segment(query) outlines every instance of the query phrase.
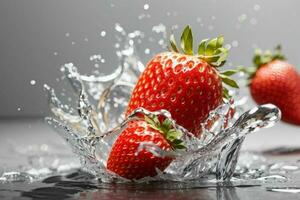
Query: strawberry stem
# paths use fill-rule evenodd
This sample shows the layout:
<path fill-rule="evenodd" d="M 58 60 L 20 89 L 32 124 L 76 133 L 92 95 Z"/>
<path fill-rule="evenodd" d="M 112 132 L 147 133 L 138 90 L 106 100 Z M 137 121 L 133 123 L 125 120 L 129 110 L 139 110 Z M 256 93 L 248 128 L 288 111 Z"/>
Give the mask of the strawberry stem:
<path fill-rule="evenodd" d="M 186 149 L 186 147 L 181 139 L 183 133 L 172 126 L 172 122 L 167 118 L 161 123 L 157 116 L 153 115 L 147 116 L 145 114 L 145 120 L 151 128 L 158 131 L 162 134 L 172 147 L 174 149 Z"/>
<path fill-rule="evenodd" d="M 264 53 L 261 49 L 257 49 L 255 50 L 255 54 L 253 58 L 253 63 L 257 68 L 258 69 L 261 65 L 266 64 L 272 61 L 277 60 L 284 60 L 286 59 L 284 55 L 282 54 L 281 49 L 281 45 L 277 45 L 274 49 L 273 53 L 269 50 L 264 51 Z"/>
<path fill-rule="evenodd" d="M 220 67 L 224 65 L 228 56 L 229 49 L 223 47 L 224 39 L 223 35 L 218 37 L 210 40 L 206 39 L 202 40 L 198 46 L 197 57 L 202 60 L 203 60 L 212 66 L 216 68 Z M 194 55 L 193 50 L 193 36 L 191 28 L 188 24 L 183 31 L 181 37 L 180 43 L 183 54 L 190 55 Z M 233 69 L 219 74 L 223 83 L 231 87 L 235 88 L 239 88 L 237 84 L 234 80 L 228 77 L 236 73 Z M 170 39 L 170 50 L 180 54 L 180 50 L 177 45 L 175 38 L 173 34 L 171 34 Z M 223 86 L 223 94 L 224 98 L 229 99 L 230 97 L 228 93 L 228 89 Z"/>
<path fill-rule="evenodd" d="M 204 60 L 211 65 L 215 67 L 219 67 L 225 64 L 228 54 L 228 49 L 224 47 L 223 48 L 224 38 L 223 36 L 219 36 L 219 37 L 209 40 L 210 39 L 205 39 L 201 41 L 198 47 L 198 52 L 197 56 L 201 59 Z M 190 25 L 186 26 L 183 32 L 182 33 L 180 42 L 181 46 L 182 52 L 187 55 L 194 55 L 193 48 L 193 36 L 192 31 Z M 170 39 L 170 49 L 175 52 L 179 53 L 180 51 L 176 43 L 176 42 L 175 38 L 173 34 L 171 34 Z"/>
<path fill-rule="evenodd" d="M 238 70 L 241 71 L 242 71 L 248 75 L 249 84 L 251 83 L 251 79 L 255 76 L 256 71 L 263 65 L 273 61 L 276 60 L 286 60 L 285 56 L 282 54 L 281 49 L 281 45 L 277 45 L 274 49 L 274 51 L 273 52 L 269 50 L 262 51 L 261 49 L 256 49 L 254 53 L 253 62 L 253 66 L 251 67 L 239 67 Z"/>

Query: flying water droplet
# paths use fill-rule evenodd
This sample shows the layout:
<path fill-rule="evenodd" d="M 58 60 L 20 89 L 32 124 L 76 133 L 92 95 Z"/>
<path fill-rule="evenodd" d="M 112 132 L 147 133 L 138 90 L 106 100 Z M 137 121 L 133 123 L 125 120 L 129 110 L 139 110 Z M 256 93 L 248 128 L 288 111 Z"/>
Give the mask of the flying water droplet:
<path fill-rule="evenodd" d="M 31 85 L 35 85 L 36 84 L 36 80 L 31 80 L 30 83 Z"/>
<path fill-rule="evenodd" d="M 231 45 L 234 47 L 238 47 L 239 44 L 238 41 L 234 40 L 235 41 L 232 41 Z"/>
<path fill-rule="evenodd" d="M 163 24 L 161 23 L 157 25 L 152 27 L 152 31 L 156 33 L 166 33 L 166 26 Z"/>
<path fill-rule="evenodd" d="M 116 31 L 122 33 L 120 34 L 125 35 L 126 34 L 122 26 L 118 23 L 115 24 L 115 29 Z"/>
<path fill-rule="evenodd" d="M 106 31 L 101 31 L 100 35 L 102 36 L 100 37 L 105 37 L 106 35 Z"/>
<path fill-rule="evenodd" d="M 97 54 L 90 56 L 89 60 L 90 58 L 90 62 L 91 61 L 99 62 L 101 60 L 102 56 L 100 54 Z"/>
<path fill-rule="evenodd" d="M 150 6 L 148 5 L 150 4 L 144 4 L 143 8 L 145 9 L 143 10 L 148 10 Z"/>
<path fill-rule="evenodd" d="M 231 45 L 229 44 L 227 44 L 223 46 L 226 47 L 224 48 L 231 49 Z"/>
<path fill-rule="evenodd" d="M 258 4 L 255 4 L 253 7 L 254 11 L 259 11 L 261 8 L 262 7 Z"/>
<path fill-rule="evenodd" d="M 250 19 L 250 24 L 252 25 L 256 25 L 258 23 L 257 19 L 253 18 Z"/>
<path fill-rule="evenodd" d="M 146 53 L 144 54 L 150 54 L 150 49 L 148 48 L 146 48 L 144 52 Z"/>

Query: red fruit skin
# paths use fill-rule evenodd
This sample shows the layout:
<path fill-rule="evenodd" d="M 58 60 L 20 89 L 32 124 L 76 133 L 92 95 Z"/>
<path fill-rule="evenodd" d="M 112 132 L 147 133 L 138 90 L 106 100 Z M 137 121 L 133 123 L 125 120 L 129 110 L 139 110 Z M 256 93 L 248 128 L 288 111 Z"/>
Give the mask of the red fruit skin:
<path fill-rule="evenodd" d="M 165 52 L 157 55 L 147 64 L 146 68 L 139 78 L 139 79 L 133 91 L 126 113 L 126 117 L 135 109 L 141 107 L 145 108 L 151 111 L 165 109 L 169 111 L 176 122 L 197 136 L 200 134 L 200 123 L 204 121 L 208 116 L 209 112 L 221 104 L 222 100 L 222 83 L 217 70 L 206 62 L 194 56 L 190 56 L 172 52 Z"/>
<path fill-rule="evenodd" d="M 113 146 L 108 159 L 107 165 L 107 169 L 125 178 L 130 179 L 138 179 L 149 176 L 156 176 L 156 167 L 162 171 L 172 162 L 173 158 L 167 157 L 156 157 L 151 153 L 143 150 L 137 155 L 135 155 L 139 146 L 141 142 L 151 142 L 155 144 L 164 150 L 171 150 L 171 146 L 160 132 L 151 128 L 145 121 L 134 121 L 129 123 L 127 127 L 120 135 L 117 139 Z"/>
<path fill-rule="evenodd" d="M 258 104 L 262 104 L 271 103 L 279 107 L 282 113 L 282 120 L 291 123 L 300 125 L 300 78 L 295 68 L 291 65 L 286 62 L 278 60 L 275 60 L 260 67 L 257 71 L 251 83 L 250 87 L 250 91 L 253 98 Z"/>

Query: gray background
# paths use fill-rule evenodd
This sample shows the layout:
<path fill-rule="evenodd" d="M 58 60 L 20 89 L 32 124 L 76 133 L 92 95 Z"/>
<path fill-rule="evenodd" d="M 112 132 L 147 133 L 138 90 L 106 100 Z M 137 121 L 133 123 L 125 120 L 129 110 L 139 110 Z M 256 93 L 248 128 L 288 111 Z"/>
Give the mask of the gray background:
<path fill-rule="evenodd" d="M 219 1 L 205 0 L 185 1 L 179 0 L 149 1 L 136 0 L 122 1 L 94 0 L 90 1 L 74 0 L 0 0 L 0 117 L 22 117 L 26 116 L 35 117 L 45 116 L 48 112 L 45 95 L 42 87 L 45 82 L 55 88 L 62 87 L 55 79 L 61 75 L 59 68 L 65 63 L 72 62 L 79 67 L 80 71 L 87 73 L 91 70 L 92 64 L 89 60 L 89 56 L 95 54 L 102 54 L 107 62 L 100 66 L 102 71 L 107 73 L 113 70 L 117 63 L 114 51 L 115 38 L 114 23 L 120 23 L 129 32 L 137 29 L 149 34 L 153 26 L 163 22 L 170 31 L 173 25 L 178 25 L 180 31 L 186 23 L 192 26 L 197 39 L 215 36 L 219 34 L 224 34 L 227 43 L 238 42 L 238 46 L 232 48 L 229 61 L 234 65 L 239 64 L 250 65 L 254 47 L 271 48 L 276 44 L 281 43 L 290 62 L 300 67 L 299 47 L 300 25 L 299 18 L 300 1 L 296 0 L 282 1 L 267 0 L 261 1 L 245 0 L 241 1 L 237 0 Z M 142 44 L 141 53 L 145 48 L 154 46 L 149 41 Z M 99 35 L 104 29 L 107 33 L 104 38 Z M 139 19 L 142 14 L 149 14 L 150 17 Z M 161 50 L 153 47 L 150 52 L 157 52 Z M 150 6 L 148 10 L 144 10 L 144 3 Z M 144 63 L 150 56 L 142 56 Z M 37 80 L 35 85 L 30 84 L 30 80 Z M 70 36 L 66 37 L 67 32 Z"/>

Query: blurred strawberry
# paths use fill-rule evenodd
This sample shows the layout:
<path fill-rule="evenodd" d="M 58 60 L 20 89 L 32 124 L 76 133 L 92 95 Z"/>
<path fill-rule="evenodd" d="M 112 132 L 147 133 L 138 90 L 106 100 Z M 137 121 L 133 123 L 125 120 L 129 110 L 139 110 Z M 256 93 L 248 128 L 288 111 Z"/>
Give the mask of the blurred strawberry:
<path fill-rule="evenodd" d="M 251 94 L 254 100 L 259 104 L 271 103 L 279 107 L 282 113 L 282 119 L 287 122 L 300 125 L 300 77 L 296 70 L 294 66 L 290 64 L 285 61 L 285 57 L 282 55 L 280 46 L 278 46 L 273 53 L 269 51 L 262 52 L 261 50 L 256 50 L 255 55 L 253 59 L 254 67 L 247 70 L 250 75 L 250 88 Z"/>
<path fill-rule="evenodd" d="M 170 120 L 166 119 L 161 123 L 157 117 L 145 117 L 145 121 L 142 120 L 130 122 L 125 130 L 119 136 L 113 146 L 108 159 L 107 165 L 107 169 L 127 179 L 138 179 L 149 176 L 155 176 L 157 173 L 156 168 L 162 171 L 172 162 L 173 158 L 169 157 L 158 157 L 145 150 L 138 152 L 137 153 L 140 143 L 145 142 L 150 142 L 156 145 L 163 150 L 168 151 L 178 149 L 184 149 L 185 147 L 180 139 L 182 133 L 173 128 Z"/>
<path fill-rule="evenodd" d="M 184 30 L 181 37 L 181 41 L 182 53 L 177 46 L 173 34 L 170 38 L 170 51 L 166 52 L 160 53 L 153 57 L 147 65 L 145 70 L 141 75 L 133 91 L 126 114 L 127 117 L 135 108 L 143 107 L 151 111 L 165 109 L 169 111 L 178 124 L 184 127 L 197 136 L 200 134 L 200 125 L 208 116 L 209 112 L 213 110 L 222 103 L 222 97 L 229 98 L 228 91 L 222 84 L 222 82 L 233 87 L 238 88 L 237 83 L 228 77 L 236 72 L 232 70 L 221 73 L 218 69 L 225 63 L 229 50 L 223 47 L 224 38 L 221 36 L 211 40 L 206 39 L 201 41 L 198 47 L 198 51 L 195 55 L 193 52 L 193 38 L 191 29 L 188 25 Z"/>

